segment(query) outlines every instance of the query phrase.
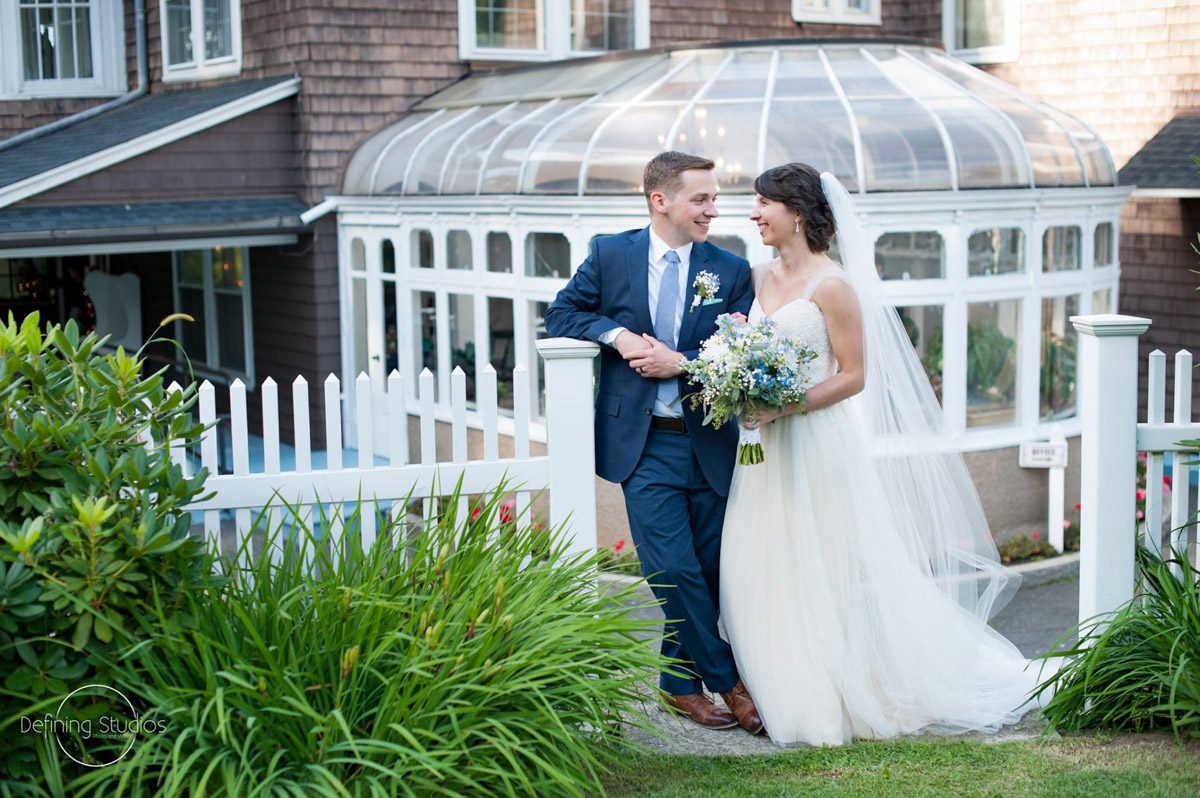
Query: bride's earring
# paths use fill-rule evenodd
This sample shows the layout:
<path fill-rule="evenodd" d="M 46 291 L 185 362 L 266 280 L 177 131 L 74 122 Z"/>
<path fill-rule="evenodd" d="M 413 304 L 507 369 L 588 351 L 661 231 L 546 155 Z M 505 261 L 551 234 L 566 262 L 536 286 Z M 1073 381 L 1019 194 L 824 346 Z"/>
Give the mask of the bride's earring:
<path fill-rule="evenodd" d="M 798 234 L 802 232 L 800 219 L 797 217 L 794 228 L 794 232 Z"/>

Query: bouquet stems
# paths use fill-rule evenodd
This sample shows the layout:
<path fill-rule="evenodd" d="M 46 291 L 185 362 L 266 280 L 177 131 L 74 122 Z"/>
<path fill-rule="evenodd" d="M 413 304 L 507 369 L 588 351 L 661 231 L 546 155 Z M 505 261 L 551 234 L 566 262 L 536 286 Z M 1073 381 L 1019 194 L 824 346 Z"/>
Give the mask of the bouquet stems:
<path fill-rule="evenodd" d="M 740 428 L 738 462 L 742 465 L 755 465 L 764 462 L 764 455 L 761 443 L 761 435 L 759 429 L 748 430 Z"/>

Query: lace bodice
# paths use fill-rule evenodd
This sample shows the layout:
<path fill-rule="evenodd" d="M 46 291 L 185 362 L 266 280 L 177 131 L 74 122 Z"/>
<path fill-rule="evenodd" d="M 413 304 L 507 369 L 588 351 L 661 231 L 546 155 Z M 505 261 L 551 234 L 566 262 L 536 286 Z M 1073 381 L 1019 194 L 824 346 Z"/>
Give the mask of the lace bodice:
<path fill-rule="evenodd" d="M 780 332 L 811 348 L 818 354 L 813 363 L 814 373 L 826 379 L 836 373 L 837 367 L 831 348 L 824 316 L 819 307 L 810 298 L 818 283 L 827 276 L 834 276 L 829 272 L 817 274 L 811 279 L 804 295 L 796 298 L 779 307 L 769 316 L 778 326 Z M 756 322 L 767 316 L 756 295 L 748 317 L 749 321 Z M 756 271 L 767 264 L 755 267 Z M 755 286 L 760 282 L 756 275 Z"/>

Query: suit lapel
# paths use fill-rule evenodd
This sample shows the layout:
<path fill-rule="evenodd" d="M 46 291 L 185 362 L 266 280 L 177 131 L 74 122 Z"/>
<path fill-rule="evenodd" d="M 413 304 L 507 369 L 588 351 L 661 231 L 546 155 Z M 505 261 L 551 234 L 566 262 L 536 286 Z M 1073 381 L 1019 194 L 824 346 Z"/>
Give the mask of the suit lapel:
<path fill-rule="evenodd" d="M 691 254 L 683 304 L 683 315 L 676 349 L 691 348 L 683 343 L 690 342 L 700 309 L 692 310 L 692 304 L 695 294 L 694 286 L 696 275 L 702 270 L 708 267 L 709 256 L 707 244 L 703 241 L 693 246 Z"/>
<path fill-rule="evenodd" d="M 648 264 L 650 240 L 648 228 L 644 228 L 633 236 L 627 249 L 626 254 L 632 305 L 643 332 L 653 335 L 654 330 L 648 302 Z"/>

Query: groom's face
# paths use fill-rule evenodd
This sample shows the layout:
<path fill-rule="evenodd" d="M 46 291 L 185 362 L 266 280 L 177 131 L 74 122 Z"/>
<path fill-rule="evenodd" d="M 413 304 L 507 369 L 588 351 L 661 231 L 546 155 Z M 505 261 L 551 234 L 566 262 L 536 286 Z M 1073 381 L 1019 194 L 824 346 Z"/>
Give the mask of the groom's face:
<path fill-rule="evenodd" d="M 667 224 L 678 238 L 680 244 L 689 241 L 696 243 L 705 241 L 708 235 L 710 222 L 719 215 L 715 205 L 718 188 L 713 170 L 690 169 L 680 173 L 680 188 L 672 194 L 653 194 L 652 198 L 655 208 L 665 215 Z"/>

